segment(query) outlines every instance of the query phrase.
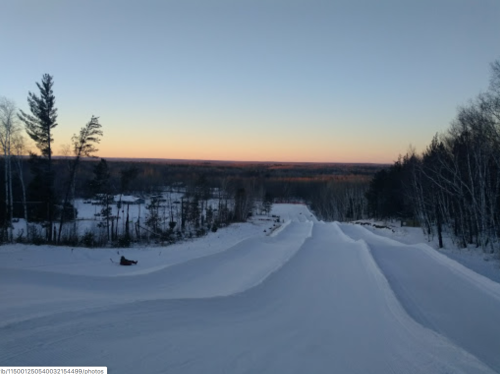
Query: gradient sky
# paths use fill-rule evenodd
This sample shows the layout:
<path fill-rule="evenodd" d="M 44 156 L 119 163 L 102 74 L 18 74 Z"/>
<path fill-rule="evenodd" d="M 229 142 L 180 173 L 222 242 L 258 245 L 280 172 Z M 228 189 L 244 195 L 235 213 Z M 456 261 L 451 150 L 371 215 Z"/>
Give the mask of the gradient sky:
<path fill-rule="evenodd" d="M 168 0 L 0 0 L 2 19 L 0 23 L 0 95 L 14 100 L 20 109 L 28 110 L 26 98 L 29 91 L 38 93 L 36 86 L 45 72 L 53 75 L 59 125 L 54 132 L 56 152 L 94 115 L 98 115 L 105 131 L 98 156 L 230 160 L 352 162 L 392 162 L 412 144 L 419 151 L 424 150 L 434 134 L 447 129 L 458 108 L 489 87 L 490 62 L 500 58 L 500 0 L 494 0 Z"/>

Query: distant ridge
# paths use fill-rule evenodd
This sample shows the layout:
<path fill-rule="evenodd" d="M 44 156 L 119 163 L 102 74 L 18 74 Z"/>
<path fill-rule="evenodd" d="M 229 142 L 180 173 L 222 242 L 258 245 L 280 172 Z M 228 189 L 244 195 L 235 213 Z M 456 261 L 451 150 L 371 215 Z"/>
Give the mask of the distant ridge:
<path fill-rule="evenodd" d="M 280 165 L 294 166 L 292 165 L 303 166 L 331 166 L 348 165 L 365 166 L 363 165 L 372 166 L 385 166 L 390 164 L 381 163 L 359 162 L 310 162 L 288 161 L 244 161 L 222 160 L 183 159 L 155 158 L 105 157 L 98 157 L 100 158 L 104 158 L 109 161 L 118 162 L 143 162 L 165 164 L 189 164 L 198 165 L 202 164 L 207 165 L 273 165 L 277 166 Z M 69 157 L 63 156 L 52 156 L 56 159 L 66 159 Z M 89 161 L 96 159 L 85 159 Z"/>

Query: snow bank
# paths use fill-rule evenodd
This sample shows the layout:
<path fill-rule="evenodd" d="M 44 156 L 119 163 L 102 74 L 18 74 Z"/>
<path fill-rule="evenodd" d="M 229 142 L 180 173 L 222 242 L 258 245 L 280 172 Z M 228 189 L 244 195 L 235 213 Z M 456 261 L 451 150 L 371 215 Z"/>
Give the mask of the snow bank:
<path fill-rule="evenodd" d="M 390 239 L 376 235 L 362 227 L 356 225 L 342 224 L 341 229 L 351 238 L 365 240 L 377 264 L 388 281 L 395 294 L 409 315 L 416 321 L 453 341 L 494 369 L 500 372 L 500 326 L 497 322 L 500 311 L 500 302 L 499 295 L 500 285 L 466 268 L 424 244 L 406 245 Z"/>

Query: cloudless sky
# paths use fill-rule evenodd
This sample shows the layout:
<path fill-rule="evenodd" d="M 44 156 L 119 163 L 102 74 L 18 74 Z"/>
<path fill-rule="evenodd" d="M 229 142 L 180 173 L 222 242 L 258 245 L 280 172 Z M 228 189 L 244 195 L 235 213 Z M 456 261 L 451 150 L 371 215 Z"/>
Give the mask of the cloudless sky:
<path fill-rule="evenodd" d="M 105 133 L 98 154 L 102 157 L 141 157 L 224 160 L 353 162 L 392 162 L 411 145 L 423 151 L 435 133 L 446 130 L 459 107 L 488 87 L 491 62 L 500 58 L 500 0 L 162 0 L 0 0 L 0 95 L 14 100 L 19 108 L 28 111 L 26 99 L 29 91 L 39 94 L 36 85 L 45 73 L 53 74 L 59 126 L 54 131 L 56 153 L 94 115 L 99 116 Z"/>

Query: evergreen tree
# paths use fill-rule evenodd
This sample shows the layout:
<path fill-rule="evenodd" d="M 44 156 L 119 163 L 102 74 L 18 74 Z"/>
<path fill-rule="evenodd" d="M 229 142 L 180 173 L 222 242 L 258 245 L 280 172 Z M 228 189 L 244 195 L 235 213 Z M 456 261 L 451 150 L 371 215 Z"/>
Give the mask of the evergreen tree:
<path fill-rule="evenodd" d="M 263 209 L 263 210 L 265 213 L 265 214 L 269 215 L 270 211 L 271 211 L 274 198 L 273 197 L 271 193 L 267 192 L 266 192 L 264 196 Z"/>
<path fill-rule="evenodd" d="M 55 107 L 55 97 L 52 90 L 53 82 L 53 77 L 48 74 L 44 74 L 42 80 L 41 84 L 36 83 L 40 91 L 40 97 L 30 92 L 27 100 L 32 114 L 28 114 L 20 110 L 19 118 L 24 122 L 27 133 L 41 151 L 42 155 L 48 158 L 50 164 L 52 152 L 51 147 L 53 139 L 52 136 L 52 131 L 57 125 L 57 110 Z"/>
<path fill-rule="evenodd" d="M 34 154 L 30 154 L 30 158 L 28 162 L 30 167 L 30 171 L 33 176 L 28 186 L 27 191 L 28 208 L 30 221 L 39 222 L 47 221 L 47 212 L 50 204 L 54 214 L 55 204 L 54 205 L 55 200 L 51 186 L 47 181 L 48 179 L 47 175 L 48 163 L 47 159 Z M 47 230 L 47 239 L 49 239 L 49 230 Z"/>
<path fill-rule="evenodd" d="M 48 222 L 47 231 L 47 240 L 52 241 L 53 235 L 52 230 L 54 217 L 54 213 L 53 184 L 54 178 L 52 172 L 52 131 L 57 125 L 57 110 L 55 106 L 55 97 L 52 90 L 53 82 L 53 77 L 48 74 L 44 74 L 42 78 L 41 84 L 37 83 L 37 86 L 40 92 L 40 97 L 30 92 L 27 99 L 31 114 L 26 113 L 21 110 L 19 116 L 20 120 L 25 123 L 26 132 L 40 150 L 42 154 L 47 160 L 46 166 L 43 171 L 37 176 L 43 180 L 39 181 L 49 190 L 43 197 L 48 200 L 43 201 L 47 211 L 46 218 Z"/>

